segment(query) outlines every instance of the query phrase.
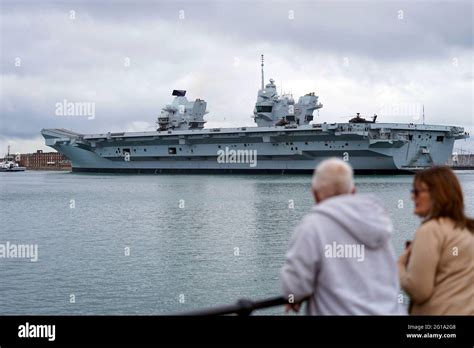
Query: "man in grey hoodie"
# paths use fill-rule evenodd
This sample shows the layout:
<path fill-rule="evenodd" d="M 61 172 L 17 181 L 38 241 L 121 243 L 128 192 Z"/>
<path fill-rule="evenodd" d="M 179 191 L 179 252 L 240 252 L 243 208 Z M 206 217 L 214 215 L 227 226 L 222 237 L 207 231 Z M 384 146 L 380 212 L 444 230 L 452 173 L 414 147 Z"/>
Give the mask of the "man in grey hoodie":
<path fill-rule="evenodd" d="M 344 161 L 334 158 L 323 161 L 316 169 L 313 178 L 312 189 L 316 204 L 298 225 L 291 239 L 284 266 L 281 271 L 281 287 L 284 295 L 293 305 L 286 307 L 298 311 L 301 300 L 309 298 L 308 314 L 315 315 L 387 315 L 404 314 L 399 301 L 399 281 L 394 252 L 390 242 L 392 231 L 391 220 L 375 196 L 355 194 L 352 168 Z"/>

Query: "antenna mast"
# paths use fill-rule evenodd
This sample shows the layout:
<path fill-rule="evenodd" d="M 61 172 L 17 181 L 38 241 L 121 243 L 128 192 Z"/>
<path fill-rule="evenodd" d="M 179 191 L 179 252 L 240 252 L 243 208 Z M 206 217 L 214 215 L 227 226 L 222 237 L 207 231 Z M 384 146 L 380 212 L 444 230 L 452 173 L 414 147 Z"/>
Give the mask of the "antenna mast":
<path fill-rule="evenodd" d="M 423 106 L 423 115 L 422 113 L 423 121 L 423 126 L 425 123 L 425 118 L 424 107 L 424 103 Z"/>
<path fill-rule="evenodd" d="M 262 53 L 261 58 L 261 88 L 263 91 L 264 87 L 264 56 Z"/>

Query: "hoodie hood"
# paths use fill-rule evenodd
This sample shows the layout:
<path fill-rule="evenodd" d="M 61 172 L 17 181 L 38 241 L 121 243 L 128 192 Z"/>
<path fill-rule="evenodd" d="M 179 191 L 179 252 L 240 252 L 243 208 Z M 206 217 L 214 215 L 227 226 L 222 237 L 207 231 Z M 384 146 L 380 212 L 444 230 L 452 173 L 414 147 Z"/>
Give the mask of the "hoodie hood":
<path fill-rule="evenodd" d="M 387 213 L 378 199 L 374 195 L 360 194 L 346 194 L 329 198 L 311 208 L 311 213 L 324 215 L 329 217 L 339 224 L 358 241 L 369 248 L 374 249 L 381 247 L 390 239 L 393 229 L 391 221 Z"/>

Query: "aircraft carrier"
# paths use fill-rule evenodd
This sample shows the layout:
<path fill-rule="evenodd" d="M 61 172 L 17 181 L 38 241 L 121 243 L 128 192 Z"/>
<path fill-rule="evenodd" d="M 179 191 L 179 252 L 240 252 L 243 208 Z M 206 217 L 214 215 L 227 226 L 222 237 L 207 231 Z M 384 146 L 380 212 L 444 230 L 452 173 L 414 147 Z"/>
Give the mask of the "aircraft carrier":
<path fill-rule="evenodd" d="M 462 127 L 453 126 L 406 123 L 377 123 L 375 114 L 371 121 L 358 115 L 344 123 L 315 123 L 313 112 L 323 107 L 314 92 L 301 96 L 296 103 L 290 94 L 279 95 L 273 79 L 264 85 L 263 55 L 261 69 L 262 81 L 252 117 L 258 126 L 233 128 L 205 128 L 206 101 L 199 99 L 188 101 L 185 90 L 173 90 L 174 101 L 163 108 L 158 118 L 156 131 L 91 134 L 82 134 L 63 129 L 45 129 L 41 131 L 47 145 L 62 153 L 72 162 L 72 172 L 164 173 L 168 172 L 187 173 L 310 173 L 320 161 L 330 157 L 339 157 L 349 162 L 357 173 L 385 173 L 390 174 L 411 172 L 435 165 L 445 165 L 451 157 L 455 140 L 469 137 Z"/>

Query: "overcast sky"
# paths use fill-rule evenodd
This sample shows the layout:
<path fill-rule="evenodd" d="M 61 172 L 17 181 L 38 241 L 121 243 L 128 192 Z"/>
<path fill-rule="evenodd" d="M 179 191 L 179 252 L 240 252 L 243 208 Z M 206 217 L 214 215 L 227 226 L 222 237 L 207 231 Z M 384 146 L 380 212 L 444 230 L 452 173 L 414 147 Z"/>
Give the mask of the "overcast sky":
<path fill-rule="evenodd" d="M 265 55 L 265 79 L 274 78 L 278 86 L 295 97 L 315 90 L 324 106 L 316 117 L 316 122 L 344 122 L 358 111 L 368 116 L 378 113 L 380 122 L 420 122 L 423 104 L 427 123 L 462 126 L 474 134 L 473 98 L 473 2 L 469 1 L 436 2 L 432 1 L 259 1 L 127 1 L 37 2 L 1 0 L 1 56 L 0 155 L 10 143 L 14 152 L 29 152 L 46 148 L 39 133 L 42 128 L 65 128 L 84 133 L 153 130 L 162 106 L 172 101 L 171 89 L 186 89 L 189 99 L 202 98 L 208 102 L 207 127 L 252 126 L 251 117 L 260 82 L 260 53 Z M 95 103 L 95 117 L 55 115 L 56 104 L 65 101 Z M 456 147 L 468 148 L 473 142 L 456 142 Z"/>

